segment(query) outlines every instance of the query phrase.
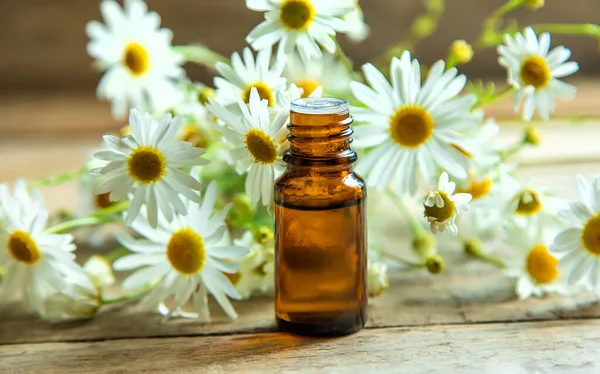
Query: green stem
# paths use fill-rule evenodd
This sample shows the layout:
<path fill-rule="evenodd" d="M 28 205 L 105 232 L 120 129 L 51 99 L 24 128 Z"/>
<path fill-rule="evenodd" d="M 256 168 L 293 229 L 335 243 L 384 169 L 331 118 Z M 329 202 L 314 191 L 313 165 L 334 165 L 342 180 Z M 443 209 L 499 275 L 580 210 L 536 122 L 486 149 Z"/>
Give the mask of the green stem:
<path fill-rule="evenodd" d="M 70 181 L 83 174 L 88 169 L 84 168 L 74 170 L 53 176 L 49 177 L 38 178 L 32 182 L 29 186 L 31 188 L 37 188 L 46 186 L 50 186 L 59 185 Z"/>
<path fill-rule="evenodd" d="M 489 98 L 484 98 L 484 100 L 480 99 L 478 101 L 474 106 L 473 109 L 480 108 L 486 105 L 493 103 L 502 98 L 514 92 L 516 88 L 512 86 L 508 86 L 503 89 L 499 91 L 495 92 L 493 96 Z"/>
<path fill-rule="evenodd" d="M 110 252 L 105 256 L 104 257 L 107 261 L 111 263 L 120 258 L 132 252 L 123 247 L 120 247 Z"/>
<path fill-rule="evenodd" d="M 125 201 L 100 210 L 88 216 L 78 218 L 60 223 L 45 230 L 48 233 L 56 234 L 60 233 L 67 232 L 75 228 L 100 224 L 107 223 L 112 221 L 112 216 L 125 210 L 129 207 L 129 201 Z"/>
<path fill-rule="evenodd" d="M 403 214 L 409 225 L 413 234 L 417 233 L 424 230 L 417 220 L 410 211 L 404 202 L 402 198 L 398 197 L 392 190 L 388 190 L 388 195 L 392 201 L 401 212 Z"/>
<path fill-rule="evenodd" d="M 476 50 L 496 45 L 501 38 L 498 40 L 498 29 L 501 21 L 504 16 L 523 5 L 525 4 L 525 0 L 509 0 L 486 17 L 483 23 L 483 28 L 475 43 L 473 43 L 473 49 Z"/>
<path fill-rule="evenodd" d="M 506 267 L 506 265 L 500 260 L 491 256 L 481 253 L 477 253 L 476 252 L 475 257 L 483 261 L 484 262 L 488 263 L 502 269 Z"/>
<path fill-rule="evenodd" d="M 187 46 L 172 46 L 173 51 L 182 55 L 186 61 L 191 62 L 208 67 L 209 68 L 215 70 L 215 66 L 218 62 L 222 62 L 228 65 L 230 62 L 228 58 L 202 45 L 191 45 Z"/>
<path fill-rule="evenodd" d="M 107 305 L 121 302 L 131 300 L 137 298 L 141 296 L 150 290 L 156 283 L 156 281 L 151 281 L 143 286 L 139 289 L 130 293 L 122 295 L 117 297 L 111 298 L 105 298 L 101 296 L 100 301 L 100 305 Z"/>
<path fill-rule="evenodd" d="M 600 38 L 600 25 L 596 24 L 536 24 L 531 27 L 538 33 L 548 32 L 553 34 L 572 35 L 588 35 L 593 37 Z"/>
<path fill-rule="evenodd" d="M 449 53 L 448 57 L 447 57 L 445 69 L 448 70 L 449 70 L 455 66 L 457 62 L 456 59 L 452 53 Z"/>
<path fill-rule="evenodd" d="M 357 75 L 358 75 L 354 70 L 353 64 L 349 57 L 346 55 L 338 41 L 334 37 L 334 39 L 336 46 L 335 56 L 337 57 L 347 71 L 354 79 L 358 79 Z"/>
<path fill-rule="evenodd" d="M 523 149 L 526 145 L 526 143 L 522 140 L 521 139 L 518 143 L 507 149 L 502 152 L 501 151 L 501 156 L 502 160 L 506 161 L 507 160 L 516 154 Z"/>
<path fill-rule="evenodd" d="M 386 251 L 381 250 L 381 253 L 386 256 L 401 264 L 405 265 L 409 267 L 418 268 L 422 268 L 426 267 L 426 265 L 423 261 L 423 263 L 418 263 L 407 260 L 401 257 Z"/>
<path fill-rule="evenodd" d="M 426 11 L 422 14 L 414 19 L 409 32 L 401 41 L 394 44 L 389 47 L 381 54 L 373 59 L 375 65 L 379 67 L 380 71 L 386 71 L 389 66 L 391 58 L 395 56 L 400 56 L 404 50 L 413 50 L 417 44 L 433 34 L 437 29 L 439 25 L 439 21 L 444 12 L 445 6 L 445 0 L 427 0 Z"/>

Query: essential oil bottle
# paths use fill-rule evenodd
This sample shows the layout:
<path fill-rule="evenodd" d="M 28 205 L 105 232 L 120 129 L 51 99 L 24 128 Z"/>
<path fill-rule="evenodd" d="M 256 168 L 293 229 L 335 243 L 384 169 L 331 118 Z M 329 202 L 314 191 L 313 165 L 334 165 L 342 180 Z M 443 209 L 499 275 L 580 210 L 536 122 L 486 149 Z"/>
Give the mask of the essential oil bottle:
<path fill-rule="evenodd" d="M 274 205 L 276 245 L 275 302 L 276 319 L 280 330 L 300 335 L 317 336 L 332 336 L 350 334 L 363 328 L 366 321 L 367 296 L 366 257 L 367 242 L 366 217 L 366 192 L 364 180 L 353 171 L 353 164 L 357 158 L 356 154 L 351 148 L 352 118 L 349 114 L 347 101 L 334 98 L 302 98 L 294 101 L 291 106 L 289 134 L 290 147 L 283 157 L 288 169 L 274 184 Z"/>

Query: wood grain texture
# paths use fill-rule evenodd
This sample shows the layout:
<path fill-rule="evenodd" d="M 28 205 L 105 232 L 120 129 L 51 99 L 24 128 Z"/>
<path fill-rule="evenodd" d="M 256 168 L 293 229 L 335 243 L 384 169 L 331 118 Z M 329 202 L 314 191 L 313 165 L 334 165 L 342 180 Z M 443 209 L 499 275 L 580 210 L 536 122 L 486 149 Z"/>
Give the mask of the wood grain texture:
<path fill-rule="evenodd" d="M 355 373 L 359 372 L 378 373 L 512 373 L 576 373 L 587 374 L 600 370 L 600 359 L 597 354 L 600 349 L 600 320 L 587 321 L 560 321 L 533 323 L 470 324 L 457 326 L 433 326 L 409 328 L 391 328 L 364 330 L 352 336 L 333 339 L 311 339 L 276 333 L 185 338 L 131 339 L 112 341 L 15 345 L 0 347 L 0 371 L 15 373 L 43 372 L 48 373 L 116 372 L 189 372 L 214 373 L 236 372 L 251 373 Z"/>
<path fill-rule="evenodd" d="M 9 95 L 17 91 L 31 92 L 35 91 L 54 92 L 66 90 L 85 90 L 92 93 L 101 75 L 93 72 L 91 60 L 86 53 L 87 38 L 84 31 L 86 23 L 91 20 L 100 20 L 99 1 L 62 0 L 49 2 L 45 0 L 5 0 L 0 3 L 0 35 L 6 36 L 0 39 L 0 90 Z M 175 0 L 171 1 L 147 0 L 149 8 L 158 12 L 162 17 L 162 25 L 173 30 L 176 44 L 203 43 L 226 55 L 244 47 L 246 34 L 263 19 L 261 14 L 247 10 L 243 0 Z M 365 16 L 372 29 L 369 39 L 361 44 L 350 43 L 342 36 L 341 41 L 348 53 L 358 63 L 363 63 L 403 37 L 409 29 L 413 19 L 424 11 L 424 2 L 417 0 L 361 0 Z M 501 4 L 503 0 L 446 0 L 446 13 L 441 21 L 438 32 L 424 42 L 415 52 L 424 63 L 430 63 L 437 59 L 446 57 L 449 45 L 456 39 L 475 40 L 480 30 L 482 20 Z M 545 7 L 535 12 L 525 9 L 515 12 L 514 17 L 523 25 L 542 22 L 548 23 L 555 22 L 571 23 L 598 22 L 600 4 L 595 0 L 579 0 L 574 3 L 559 1 L 547 1 Z M 592 38 L 556 36 L 553 43 L 566 44 L 573 49 L 573 58 L 581 63 L 581 74 L 586 76 L 600 72 L 600 56 L 597 52 L 597 44 Z M 473 62 L 461 69 L 474 76 L 504 76 L 504 70 L 496 64 L 497 53 L 492 49 L 477 54 Z M 212 77 L 203 69 L 190 66 L 189 73 L 194 78 L 210 83 Z"/>

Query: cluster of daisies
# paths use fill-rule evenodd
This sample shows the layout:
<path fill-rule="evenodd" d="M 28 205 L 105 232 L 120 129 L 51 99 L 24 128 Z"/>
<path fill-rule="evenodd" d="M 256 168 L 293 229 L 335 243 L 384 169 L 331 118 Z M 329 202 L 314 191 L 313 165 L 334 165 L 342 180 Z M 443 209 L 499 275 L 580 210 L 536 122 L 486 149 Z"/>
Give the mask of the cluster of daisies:
<path fill-rule="evenodd" d="M 96 91 L 99 98 L 112 102 L 112 113 L 118 120 L 129 113 L 128 124 L 116 135 L 104 135 L 104 146 L 84 165 L 81 186 L 94 192 L 83 197 L 81 212 L 71 221 L 51 223 L 38 190 L 18 180 L 12 194 L 6 185 L 0 185 L 0 265 L 4 270 L 1 286 L 5 296 L 23 301 L 24 308 L 50 320 L 92 317 L 99 307 L 115 300 L 105 297 L 105 288 L 114 282 L 112 270 L 127 272 L 121 287 L 139 300 L 139 305 L 166 315 L 209 319 L 208 298 L 210 294 L 230 318 L 238 317 L 230 300 L 273 294 L 275 259 L 271 211 L 273 182 L 286 169 L 281 157 L 288 147 L 289 103 L 301 97 L 337 96 L 354 103 L 351 112 L 355 120 L 354 147 L 361 153 L 357 169 L 372 190 L 391 195 L 397 201 L 418 201 L 424 218 L 413 225 L 415 247 L 432 273 L 444 267 L 433 240 L 428 240 L 422 230 L 427 224 L 433 233 L 458 238 L 468 254 L 488 259 L 493 245 L 510 241 L 504 264 L 507 274 L 518 278 L 516 290 L 520 297 L 584 289 L 600 291 L 600 182 L 577 179 L 582 201 L 568 205 L 546 191 L 514 179 L 515 166 L 506 162 L 507 152 L 493 143 L 499 125 L 486 116 L 476 93 L 465 93 L 467 78 L 453 66 L 470 52 L 464 42 L 454 44 L 461 50 L 449 63 L 439 60 L 424 70 L 408 50 L 391 59 L 388 73 L 367 62 L 360 72 L 353 71 L 335 39 L 340 32 L 359 43 L 370 34 L 357 0 L 246 0 L 247 9 L 264 13 L 264 21 L 251 30 L 246 39 L 250 46 L 208 67 L 215 69 L 214 88 L 188 78 L 181 65 L 193 58 L 171 45 L 172 31 L 160 27 L 160 17 L 141 0 L 125 0 L 123 6 L 112 0 L 102 0 L 100 7 L 105 23 L 93 21 L 87 25 L 88 52 L 104 73 Z M 498 48 L 499 63 L 506 68 L 515 99 L 515 108 L 527 122 L 536 114 L 547 120 L 555 107 L 555 98 L 572 99 L 577 89 L 560 79 L 579 70 L 566 47 L 551 48 L 550 34 L 526 30 L 507 36 Z M 115 237 L 125 252 L 111 263 L 95 255 L 82 266 L 75 262 L 73 236 L 68 233 L 73 227 L 122 223 Z M 376 297 L 388 287 L 387 264 L 369 252 L 369 294 Z M 537 135 L 530 129 L 522 144 L 535 144 Z"/>

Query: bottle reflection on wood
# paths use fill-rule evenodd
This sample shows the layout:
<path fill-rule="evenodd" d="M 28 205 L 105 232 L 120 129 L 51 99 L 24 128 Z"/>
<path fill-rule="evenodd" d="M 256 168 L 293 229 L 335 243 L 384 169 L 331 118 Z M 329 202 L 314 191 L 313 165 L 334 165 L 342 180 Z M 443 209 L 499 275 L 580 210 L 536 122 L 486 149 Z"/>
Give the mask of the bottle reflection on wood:
<path fill-rule="evenodd" d="M 346 100 L 327 98 L 305 98 L 292 102 L 290 133 L 290 148 L 283 157 L 288 165 L 286 172 L 275 182 L 275 207 L 276 256 L 275 299 L 276 319 L 281 330 L 303 335 L 322 336 L 344 335 L 360 330 L 366 322 L 367 292 L 366 277 L 366 228 L 365 205 L 366 191 L 363 179 L 353 172 L 352 164 L 356 161 L 356 154 L 351 148 L 352 121 Z"/>

